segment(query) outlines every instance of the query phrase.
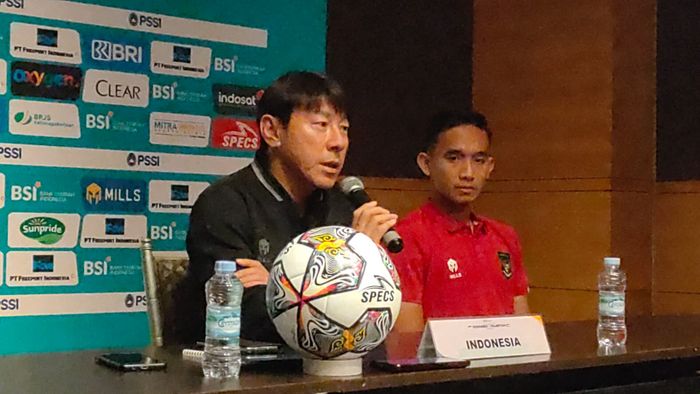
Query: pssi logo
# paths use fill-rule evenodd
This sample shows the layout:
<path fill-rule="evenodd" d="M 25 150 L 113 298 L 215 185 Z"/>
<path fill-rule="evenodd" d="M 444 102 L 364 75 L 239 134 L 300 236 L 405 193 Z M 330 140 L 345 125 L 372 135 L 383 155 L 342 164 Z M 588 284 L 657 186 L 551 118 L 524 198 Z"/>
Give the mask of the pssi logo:
<path fill-rule="evenodd" d="M 135 166 L 160 167 L 160 156 L 155 155 L 136 154 L 132 152 L 127 155 L 127 165 L 131 167 Z"/>
<path fill-rule="evenodd" d="M 145 306 L 146 304 L 146 297 L 142 295 L 138 295 L 134 296 L 133 294 L 128 294 L 125 298 L 124 303 L 127 308 L 131 308 L 137 306 Z"/>
<path fill-rule="evenodd" d="M 162 27 L 162 19 L 159 17 L 149 16 L 141 14 L 135 12 L 131 12 L 128 19 L 130 25 L 135 27 L 139 26 L 140 27 L 158 28 L 158 29 Z"/>
<path fill-rule="evenodd" d="M 7 159 L 22 159 L 22 148 L 16 147 L 12 147 L 4 146 L 0 145 L 0 157 Z"/>
<path fill-rule="evenodd" d="M 0 6 L 2 6 L 8 8 L 12 8 L 23 9 L 24 7 L 24 0 L 0 0 Z"/>
<path fill-rule="evenodd" d="M 18 298 L 3 298 L 1 299 L 0 300 L 0 310 L 19 310 L 20 306 L 20 303 Z"/>

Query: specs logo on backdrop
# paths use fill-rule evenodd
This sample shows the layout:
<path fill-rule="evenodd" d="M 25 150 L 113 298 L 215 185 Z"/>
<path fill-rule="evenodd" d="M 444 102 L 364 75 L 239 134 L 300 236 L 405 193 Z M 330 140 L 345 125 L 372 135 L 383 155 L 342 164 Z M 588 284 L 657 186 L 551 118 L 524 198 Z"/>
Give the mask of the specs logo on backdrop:
<path fill-rule="evenodd" d="M 84 191 L 84 208 L 88 211 L 119 212 L 138 212 L 145 211 L 146 207 L 146 185 L 145 181 L 133 179 L 115 179 L 86 177 L 81 180 L 81 187 Z"/>
<path fill-rule="evenodd" d="M 143 50 L 142 46 L 124 44 L 103 40 L 93 39 L 91 45 L 91 53 L 92 59 L 103 62 L 121 62 L 141 64 L 143 59 Z"/>
<path fill-rule="evenodd" d="M 159 41 L 153 41 L 151 44 L 151 70 L 153 73 L 198 78 L 207 78 L 210 72 L 211 54 L 211 49 L 206 47 L 178 45 L 172 43 Z"/>
<path fill-rule="evenodd" d="M 257 102 L 263 95 L 264 90 L 258 88 L 233 85 L 214 84 L 212 88 L 213 92 L 215 111 L 221 114 L 255 117 L 255 113 Z"/>
<path fill-rule="evenodd" d="M 152 112 L 150 115 L 150 143 L 160 145 L 195 147 L 206 147 L 209 142 L 211 119 L 206 116 L 178 114 L 174 113 Z"/>
<path fill-rule="evenodd" d="M 28 219 L 21 223 L 20 228 L 20 232 L 26 237 L 35 240 L 44 245 L 52 245 L 60 241 L 65 232 L 65 225 L 59 220 L 49 217 L 34 217 Z"/>
<path fill-rule="evenodd" d="M 209 182 L 182 181 L 152 180 L 149 183 L 149 208 L 151 212 L 168 213 L 181 213 L 188 214 L 200 193 L 209 186 Z"/>
<path fill-rule="evenodd" d="M 24 9 L 24 0 L 0 0 L 0 6 L 5 6 L 3 7 L 9 8 Z"/>
<path fill-rule="evenodd" d="M 18 160 L 22 159 L 22 152 L 23 154 L 22 148 L 18 147 L 13 147 L 0 145 L 0 158 Z"/>
<path fill-rule="evenodd" d="M 214 119 L 212 123 L 213 132 L 212 145 L 215 148 L 230 149 L 238 150 L 255 151 L 260 147 L 260 137 L 257 122 L 253 120 L 249 120 L 221 117 Z"/>
<path fill-rule="evenodd" d="M 10 29 L 10 52 L 12 56 L 16 58 L 37 60 L 71 64 L 80 64 L 82 60 L 80 45 L 80 38 L 77 30 L 37 25 L 16 22 L 12 22 Z"/>
<path fill-rule="evenodd" d="M 78 107 L 74 104 L 55 102 L 34 101 L 14 99 L 9 101 L 9 109 L 11 118 L 9 130 L 11 134 L 22 135 L 67 138 L 80 138 L 81 131 L 80 128 Z"/>
<path fill-rule="evenodd" d="M 82 72 L 79 68 L 73 67 L 23 62 L 13 62 L 11 68 L 11 90 L 13 95 L 70 100 L 75 100 L 79 97 L 82 78 Z"/>
<path fill-rule="evenodd" d="M 127 156 L 127 165 L 131 167 L 137 166 L 156 167 L 160 167 L 160 156 L 156 155 L 137 154 L 130 152 Z"/>
<path fill-rule="evenodd" d="M 147 107 L 149 100 L 149 77 L 145 75 L 103 70 L 91 69 L 86 72 L 83 93 L 83 100 L 90 103 L 111 104 L 138 107 Z"/>
<path fill-rule="evenodd" d="M 158 17 L 145 15 L 140 13 L 132 12 L 128 16 L 128 21 L 131 26 L 138 27 L 146 27 L 150 28 L 159 29 L 162 27 L 162 18 Z"/>

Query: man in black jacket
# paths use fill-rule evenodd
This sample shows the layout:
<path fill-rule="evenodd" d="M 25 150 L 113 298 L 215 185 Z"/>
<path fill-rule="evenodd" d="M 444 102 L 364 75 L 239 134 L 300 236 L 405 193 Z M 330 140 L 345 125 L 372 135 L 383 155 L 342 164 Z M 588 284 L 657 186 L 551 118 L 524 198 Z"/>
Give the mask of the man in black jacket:
<path fill-rule="evenodd" d="M 343 92 L 339 84 L 326 76 L 309 72 L 291 72 L 277 79 L 266 91 L 257 104 L 257 118 L 263 143 L 252 164 L 214 183 L 200 195 L 192 210 L 186 248 L 190 258 L 189 270 L 176 295 L 178 309 L 177 324 L 180 340 L 188 342 L 203 338 L 205 310 L 204 284 L 213 273 L 214 261 L 218 259 L 237 260 L 238 267 L 237 276 L 245 286 L 241 315 L 241 337 L 254 340 L 282 342 L 267 314 L 265 304 L 265 287 L 274 258 L 285 245 L 297 235 L 309 229 L 325 225 L 346 225 L 364 233 L 377 242 L 386 231 L 396 223 L 397 216 L 372 201 L 355 210 L 335 186 L 343 166 L 349 143 L 348 136 L 349 123 L 345 112 Z"/>

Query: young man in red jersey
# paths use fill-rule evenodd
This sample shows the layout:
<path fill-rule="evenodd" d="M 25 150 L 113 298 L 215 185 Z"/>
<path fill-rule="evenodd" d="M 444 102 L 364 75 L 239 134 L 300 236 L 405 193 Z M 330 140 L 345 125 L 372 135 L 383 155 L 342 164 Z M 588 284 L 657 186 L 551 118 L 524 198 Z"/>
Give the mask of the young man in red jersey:
<path fill-rule="evenodd" d="M 484 115 L 474 112 L 446 112 L 436 115 L 431 121 L 424 150 L 417 155 L 417 162 L 422 172 L 430 179 L 433 189 L 431 199 L 400 221 L 396 228 L 403 238 L 405 246 L 403 252 L 391 256 L 401 277 L 403 303 L 397 325 L 397 331 L 421 331 L 427 318 L 515 314 L 528 313 L 527 295 L 528 284 L 522 261 L 522 253 L 517 234 L 512 227 L 492 219 L 478 215 L 473 210 L 473 205 L 494 168 L 494 159 L 489 153 L 491 134 Z"/>

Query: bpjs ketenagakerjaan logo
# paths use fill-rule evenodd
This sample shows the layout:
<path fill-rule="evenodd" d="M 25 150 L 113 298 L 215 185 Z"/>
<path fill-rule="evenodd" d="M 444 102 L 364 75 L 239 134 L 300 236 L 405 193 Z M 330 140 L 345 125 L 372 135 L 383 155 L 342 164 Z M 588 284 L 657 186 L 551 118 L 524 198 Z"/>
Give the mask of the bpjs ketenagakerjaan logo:
<path fill-rule="evenodd" d="M 69 100 L 76 100 L 80 95 L 80 90 L 82 82 L 82 72 L 80 68 L 74 67 L 24 62 L 13 62 L 11 69 L 11 91 L 13 95 Z"/>

